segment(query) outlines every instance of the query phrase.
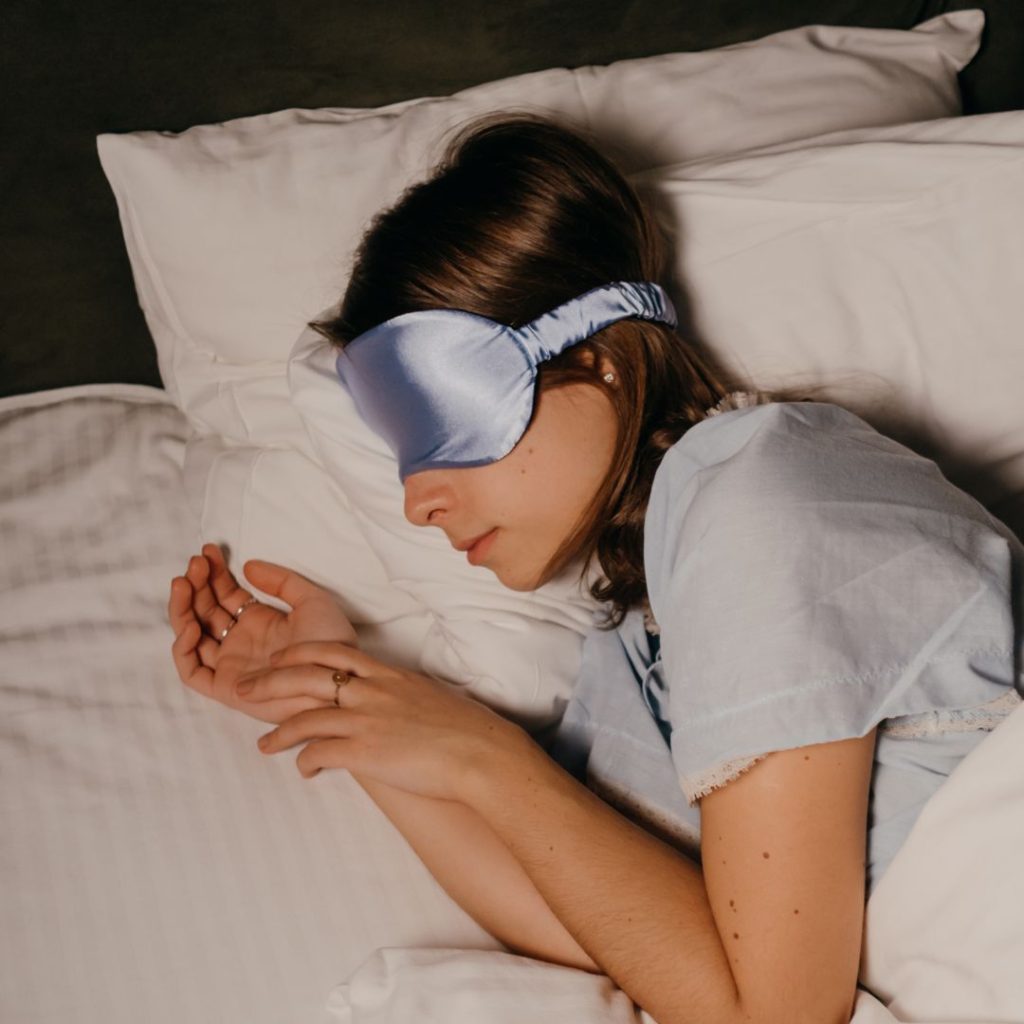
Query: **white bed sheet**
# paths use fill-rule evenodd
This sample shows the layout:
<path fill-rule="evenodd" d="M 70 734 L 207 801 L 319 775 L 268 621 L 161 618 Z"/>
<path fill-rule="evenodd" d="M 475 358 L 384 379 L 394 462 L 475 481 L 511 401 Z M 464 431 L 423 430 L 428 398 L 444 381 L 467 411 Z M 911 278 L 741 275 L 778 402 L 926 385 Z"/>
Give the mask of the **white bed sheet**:
<path fill-rule="evenodd" d="M 5 826 L 0 855 L 0 1020 L 14 1024 L 278 1024 L 332 1020 L 327 998 L 378 946 L 503 949 L 451 900 L 351 775 L 332 771 L 304 781 L 293 766 L 297 750 L 267 759 L 254 745 L 267 726 L 201 697 L 178 682 L 171 659 L 166 603 L 169 578 L 180 573 L 200 540 L 180 482 L 187 423 L 158 388 L 90 385 L 0 400 L 0 810 Z"/>

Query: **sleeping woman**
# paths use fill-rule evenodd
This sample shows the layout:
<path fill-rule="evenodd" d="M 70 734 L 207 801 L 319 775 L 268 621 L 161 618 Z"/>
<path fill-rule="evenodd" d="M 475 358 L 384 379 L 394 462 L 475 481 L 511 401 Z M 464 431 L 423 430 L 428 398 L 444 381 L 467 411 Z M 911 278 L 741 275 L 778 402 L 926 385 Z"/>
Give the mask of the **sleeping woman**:
<path fill-rule="evenodd" d="M 398 828 L 447 892 L 487 930 L 515 952 L 608 975 L 660 1024 L 845 1022 L 854 1007 L 866 901 L 927 801 L 957 765 L 1018 703 L 1022 548 L 1012 533 L 921 457 L 833 403 L 744 389 L 683 333 L 664 289 L 670 251 L 653 215 L 617 167 L 582 135 L 530 114 L 505 114 L 464 125 L 430 179 L 412 187 L 368 226 L 338 316 L 311 324 L 337 346 L 338 384 L 396 455 L 409 522 L 443 531 L 453 546 L 515 591 L 533 590 L 566 571 L 589 572 L 599 612 L 584 642 L 580 674 L 558 729 L 541 741 L 450 682 L 386 664 L 360 650 L 355 631 L 330 593 L 283 566 L 253 559 L 243 567 L 248 584 L 292 608 L 287 614 L 259 601 L 231 574 L 218 547 L 207 544 L 170 587 L 174 664 L 184 684 L 274 726 L 258 744 L 266 756 L 294 749 L 304 779 L 324 769 L 347 769 Z"/>

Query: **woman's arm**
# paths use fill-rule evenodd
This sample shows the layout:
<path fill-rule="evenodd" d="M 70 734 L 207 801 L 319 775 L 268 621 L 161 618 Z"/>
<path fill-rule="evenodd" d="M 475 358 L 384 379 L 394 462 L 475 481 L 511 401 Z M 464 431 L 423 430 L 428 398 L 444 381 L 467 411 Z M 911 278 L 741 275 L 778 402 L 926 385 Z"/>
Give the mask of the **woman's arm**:
<path fill-rule="evenodd" d="M 515 857 L 476 811 L 458 802 L 426 797 L 400 790 L 368 777 L 352 775 L 396 827 L 443 888 L 481 926 L 517 953 L 598 973 L 600 969 L 580 947 L 551 910 Z"/>
<path fill-rule="evenodd" d="M 343 643 L 299 643 L 270 658 L 274 667 L 249 678 L 256 702 L 299 692 L 330 700 L 332 668 L 351 677 L 333 693 L 337 706 L 302 711 L 259 739 L 259 750 L 270 756 L 305 742 L 294 761 L 306 779 L 326 768 L 340 768 L 425 797 L 464 804 L 478 813 L 513 855 L 558 920 L 592 960 L 662 1024 L 847 1024 L 854 1003 L 864 908 L 866 829 L 875 729 L 864 737 L 774 752 L 702 800 L 702 868 L 610 807 L 552 760 L 524 730 L 444 681 L 389 665 Z"/>
<path fill-rule="evenodd" d="M 664 1024 L 848 1024 L 854 1006 L 863 923 L 868 798 L 875 730 L 863 737 L 773 753 L 702 800 L 702 868 L 614 811 L 537 748 L 534 755 L 518 754 L 510 764 L 488 763 L 467 779 L 464 797 L 509 848 L 549 906 L 575 940 L 632 999 Z"/>

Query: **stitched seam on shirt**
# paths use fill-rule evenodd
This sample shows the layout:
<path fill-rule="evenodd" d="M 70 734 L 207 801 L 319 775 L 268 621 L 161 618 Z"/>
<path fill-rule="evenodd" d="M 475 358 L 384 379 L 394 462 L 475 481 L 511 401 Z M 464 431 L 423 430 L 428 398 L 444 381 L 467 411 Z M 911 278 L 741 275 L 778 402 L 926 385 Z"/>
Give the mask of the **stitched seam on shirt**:
<path fill-rule="evenodd" d="M 792 687 L 780 693 L 765 695 L 738 708 L 728 708 L 710 712 L 699 717 L 689 716 L 685 724 L 680 722 L 681 732 L 723 718 L 748 713 L 751 709 L 789 698 L 809 691 L 816 691 L 842 685 L 859 683 L 905 669 L 913 662 L 909 661 L 895 663 L 857 675 L 838 676 L 815 681 L 804 686 Z M 989 655 L 1006 658 L 1012 653 L 1007 648 L 979 647 L 977 648 L 957 649 L 930 659 L 925 667 L 934 663 L 949 661 L 964 655 Z"/>
<path fill-rule="evenodd" d="M 597 737 L 601 735 L 609 736 L 620 741 L 625 741 L 630 745 L 642 751 L 649 753 L 656 749 L 660 754 L 661 748 L 654 747 L 648 742 L 621 728 L 603 723 L 596 724 L 591 750 L 596 745 Z M 665 753 L 669 753 L 670 747 L 665 743 L 664 748 Z"/>

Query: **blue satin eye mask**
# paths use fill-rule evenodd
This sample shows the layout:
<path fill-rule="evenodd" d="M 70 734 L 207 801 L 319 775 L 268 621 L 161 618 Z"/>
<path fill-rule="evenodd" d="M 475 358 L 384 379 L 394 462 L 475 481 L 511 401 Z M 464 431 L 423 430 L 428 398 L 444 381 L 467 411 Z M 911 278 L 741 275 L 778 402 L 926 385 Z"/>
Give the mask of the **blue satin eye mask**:
<path fill-rule="evenodd" d="M 612 323 L 625 318 L 641 318 L 677 326 L 675 309 L 663 289 L 653 282 L 614 282 L 594 288 L 564 303 L 517 329 L 458 309 L 427 309 L 398 315 L 360 334 L 339 352 L 336 362 L 338 377 L 351 394 L 362 419 L 385 440 L 398 459 L 400 479 L 429 468 L 473 467 L 494 462 L 508 454 L 526 431 L 532 415 L 538 364 L 555 356 Z"/>

